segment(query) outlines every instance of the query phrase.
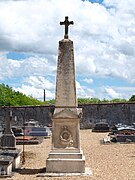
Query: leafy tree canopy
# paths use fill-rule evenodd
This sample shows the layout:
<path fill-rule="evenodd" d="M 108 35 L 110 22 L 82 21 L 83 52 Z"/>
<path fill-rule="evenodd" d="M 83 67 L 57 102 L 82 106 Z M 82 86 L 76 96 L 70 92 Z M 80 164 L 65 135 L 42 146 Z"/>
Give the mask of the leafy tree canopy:
<path fill-rule="evenodd" d="M 34 98 L 30 97 L 27 96 L 22 93 L 14 91 L 12 88 L 7 85 L 3 84 L 0 84 L 0 106 L 16 106 L 31 105 L 38 105 L 45 104 L 45 102 L 42 102 Z"/>
<path fill-rule="evenodd" d="M 128 100 L 131 102 L 133 102 L 134 101 L 135 103 L 135 95 L 132 95 L 130 99 Z"/>
<path fill-rule="evenodd" d="M 120 103 L 124 102 L 128 102 L 128 100 L 124 99 L 118 99 L 118 98 L 110 100 L 105 99 L 101 100 L 97 98 L 78 98 L 78 104 L 88 104 L 95 103 L 93 104 L 106 103 L 115 103 L 113 102 L 117 103 L 115 102 L 119 103 L 122 102 Z"/>

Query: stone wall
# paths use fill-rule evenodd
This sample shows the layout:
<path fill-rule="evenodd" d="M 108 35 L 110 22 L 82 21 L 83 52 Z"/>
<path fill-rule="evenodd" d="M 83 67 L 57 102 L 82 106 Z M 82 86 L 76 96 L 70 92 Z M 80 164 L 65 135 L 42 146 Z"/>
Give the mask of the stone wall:
<path fill-rule="evenodd" d="M 9 116 L 9 110 L 12 110 L 12 114 L 13 116 L 12 121 L 12 125 L 17 125 L 22 126 L 24 122 L 31 120 L 29 119 L 34 119 L 35 121 L 39 121 L 39 125 L 40 124 L 44 126 L 49 125 L 47 124 L 51 124 L 51 120 L 50 115 L 53 113 L 54 107 L 44 106 L 24 106 L 26 107 L 22 106 L 24 107 L 0 107 L 0 123 L 4 123 L 5 119 Z"/>
<path fill-rule="evenodd" d="M 135 123 L 135 103 L 109 103 L 107 104 L 95 104 L 83 105 L 81 106 L 83 111 L 83 116 L 80 123 L 82 128 L 90 128 L 94 123 L 102 121 L 107 122 L 110 124 L 119 123 L 130 124 Z M 12 124 L 15 125 L 22 125 L 24 122 L 30 120 L 28 119 L 33 119 L 37 121 L 44 126 L 50 124 L 51 124 L 51 119 L 50 115 L 52 114 L 54 110 L 54 106 L 28 106 L 24 107 L 10 107 L 11 110 L 12 108 L 13 115 L 13 119 Z M 0 123 L 4 123 L 4 122 L 7 116 L 8 118 L 9 112 L 9 107 L 0 107 Z M 17 121 L 15 121 L 15 116 L 17 117 Z"/>
<path fill-rule="evenodd" d="M 119 123 L 121 123 L 125 124 L 130 125 L 133 123 L 135 123 L 135 103 L 109 103 L 105 104 L 94 104 L 84 105 L 82 109 L 83 109 L 83 117 L 81 121 L 81 127 L 86 128 L 91 127 L 94 123 L 99 122 L 106 122 L 110 124 L 111 125 Z"/>

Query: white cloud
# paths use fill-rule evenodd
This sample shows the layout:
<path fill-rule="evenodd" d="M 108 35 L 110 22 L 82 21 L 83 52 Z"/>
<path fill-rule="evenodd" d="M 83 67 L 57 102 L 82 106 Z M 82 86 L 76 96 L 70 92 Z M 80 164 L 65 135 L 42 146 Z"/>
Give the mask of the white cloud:
<path fill-rule="evenodd" d="M 77 97 L 84 97 L 84 99 L 87 95 L 84 89 L 83 89 L 78 81 L 76 81 L 76 87 L 77 93 Z"/>
<path fill-rule="evenodd" d="M 93 79 L 89 78 L 85 78 L 84 80 L 83 78 L 83 81 L 89 84 L 93 83 Z"/>
<path fill-rule="evenodd" d="M 120 87 L 114 86 L 103 86 L 105 87 L 101 87 L 100 90 L 100 99 L 105 99 L 103 98 L 108 99 L 113 99 L 117 98 L 126 99 L 128 100 L 134 93 L 135 95 L 135 87 L 129 87 L 131 86 L 124 87 L 118 86 Z"/>
<path fill-rule="evenodd" d="M 120 94 L 120 98 L 128 99 L 133 95 L 135 94 L 135 87 L 129 87 L 131 86 L 127 87 L 129 86 L 125 87 L 112 87 Z"/>
<path fill-rule="evenodd" d="M 21 87 L 14 88 L 16 87 L 12 88 L 16 91 L 22 92 L 22 93 L 27 95 L 28 96 L 32 96 L 34 98 L 38 99 L 42 101 L 44 100 L 44 89 L 39 88 L 41 89 L 39 89 L 34 87 L 35 86 L 31 86 L 23 84 L 22 85 Z M 50 92 L 52 91 L 47 90 L 45 91 L 46 93 L 46 100 L 50 99 L 54 99 L 54 93 Z"/>
<path fill-rule="evenodd" d="M 95 97 L 95 91 L 94 90 L 89 88 L 86 86 L 81 86 L 81 85 L 77 80 L 76 82 L 77 96 L 79 98 L 90 98 Z"/>
<path fill-rule="evenodd" d="M 13 75 L 13 71 L 10 67 L 10 63 L 8 59 L 7 61 L 6 54 L 1 52 L 0 57 L 0 70 L 1 68 L 0 73 L 0 80 L 3 80 L 8 77 L 12 77 Z"/>
<path fill-rule="evenodd" d="M 105 93 L 109 94 L 108 95 L 111 99 L 120 98 L 120 94 L 110 87 L 106 87 L 104 88 L 105 92 Z"/>
<path fill-rule="evenodd" d="M 25 80 L 24 80 L 26 84 L 28 84 L 36 88 L 48 89 L 49 90 L 56 88 L 55 87 L 54 83 L 51 82 L 45 78 L 41 76 L 36 76 L 38 77 L 34 76 L 30 76 L 30 77 L 25 78 Z"/>
<path fill-rule="evenodd" d="M 74 0 L 52 0 L 48 1 L 42 0 L 38 0 L 14 1 L 11 0 L 7 1 L 0 1 L 0 50 L 2 51 L 2 55 L 0 55 L 0 80 L 10 79 L 20 77 L 25 81 L 19 83 L 26 83 L 26 78 L 30 82 L 28 87 L 32 87 L 42 89 L 44 84 L 46 84 L 49 91 L 54 88 L 51 84 L 56 84 L 52 81 L 47 79 L 46 76 L 56 76 L 56 63 L 58 51 L 58 41 L 63 38 L 64 28 L 59 25 L 59 22 L 64 20 L 64 17 L 68 15 L 70 20 L 74 20 L 74 25 L 69 27 L 69 37 L 74 41 L 75 53 L 76 74 L 83 77 L 87 83 L 89 83 L 85 76 L 90 79 L 94 77 L 112 77 L 124 79 L 133 85 L 135 82 L 135 73 L 134 69 L 135 65 L 135 15 L 134 11 L 135 7 L 135 0 L 129 0 L 125 1 L 121 0 L 103 0 L 104 5 L 96 3 L 91 3 L 88 1 Z M 32 56 L 25 59 L 19 60 L 7 59 L 4 52 L 13 51 L 28 53 Z M 80 88 L 78 88 L 78 94 L 85 97 L 89 95 L 94 96 L 95 91 L 90 89 L 91 93 L 87 92 L 87 88 L 83 87 L 80 81 Z M 113 88 L 113 90 L 107 88 L 107 92 L 110 97 L 120 96 L 124 97 L 123 93 Z M 100 92 L 95 94 L 101 97 L 104 93 L 101 96 Z M 46 77 L 43 79 L 40 77 Z"/>
<path fill-rule="evenodd" d="M 19 77 L 24 77 L 32 75 L 34 75 L 41 76 L 39 75 L 45 76 L 50 75 L 54 76 L 56 74 L 54 74 L 56 70 L 56 63 L 50 62 L 44 57 L 38 56 L 34 56 L 24 59 L 18 61 L 18 60 L 7 59 L 5 54 L 4 56 L 0 56 L 0 68 L 1 66 L 0 77 L 1 79 L 14 77 L 18 76 Z"/>

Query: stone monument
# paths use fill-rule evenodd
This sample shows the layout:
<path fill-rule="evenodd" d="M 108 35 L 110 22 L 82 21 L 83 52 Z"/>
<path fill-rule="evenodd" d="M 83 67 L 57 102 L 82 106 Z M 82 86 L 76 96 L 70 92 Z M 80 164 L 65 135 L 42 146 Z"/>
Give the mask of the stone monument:
<path fill-rule="evenodd" d="M 11 109 L 10 111 L 10 114 L 6 120 L 6 124 L 5 128 L 4 133 L 1 138 L 1 148 L 6 149 L 16 149 L 16 140 L 11 128 L 12 113 Z"/>
<path fill-rule="evenodd" d="M 80 137 L 79 133 L 80 129 L 80 125 L 81 109 L 77 108 L 76 88 L 75 77 L 74 52 L 73 41 L 70 40 L 68 36 L 68 26 L 74 22 L 72 21 L 68 21 L 68 17 L 65 17 L 65 21 L 60 23 L 60 25 L 65 25 L 65 32 L 64 39 L 59 42 L 58 62 L 57 66 L 56 89 L 56 100 L 54 113 L 52 117 L 52 130 L 53 128 L 52 135 L 52 147 L 48 157 L 46 161 L 46 172 L 49 173 L 85 173 L 85 158 L 81 149 L 80 144 Z"/>
<path fill-rule="evenodd" d="M 5 176 L 12 175 L 12 171 L 21 167 L 21 154 L 22 150 L 17 148 L 16 147 L 16 139 L 12 131 L 11 125 L 12 117 L 12 112 L 10 109 L 10 114 L 8 118 L 6 120 L 6 124 L 4 132 L 5 133 L 1 136 L 0 141 L 0 177 L 3 176 Z"/>

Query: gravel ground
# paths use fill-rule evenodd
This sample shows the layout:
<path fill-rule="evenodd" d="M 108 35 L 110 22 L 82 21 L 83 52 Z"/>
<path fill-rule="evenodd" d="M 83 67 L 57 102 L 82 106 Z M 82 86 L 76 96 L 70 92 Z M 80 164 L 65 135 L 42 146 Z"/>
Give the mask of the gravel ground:
<path fill-rule="evenodd" d="M 87 167 L 91 168 L 92 172 L 92 176 L 86 176 L 58 177 L 37 177 L 37 174 L 43 172 L 43 171 L 46 166 L 46 160 L 48 156 L 51 146 L 51 138 L 49 139 L 44 139 L 44 140 L 41 144 L 37 145 L 25 145 L 25 153 L 26 160 L 25 158 L 25 163 L 22 167 L 22 168 L 19 172 L 15 173 L 13 177 L 8 179 L 19 180 L 46 180 L 50 179 L 53 180 L 59 179 L 63 180 L 64 179 L 79 180 L 83 179 L 100 180 L 135 180 L 135 144 L 122 144 L 118 143 L 108 144 L 105 145 L 100 143 L 100 140 L 107 136 L 108 133 L 95 133 L 90 131 L 92 130 L 82 130 L 80 131 L 81 141 L 81 147 L 84 153 L 86 161 L 86 167 Z M 22 145 L 20 145 L 19 148 L 22 148 Z"/>

